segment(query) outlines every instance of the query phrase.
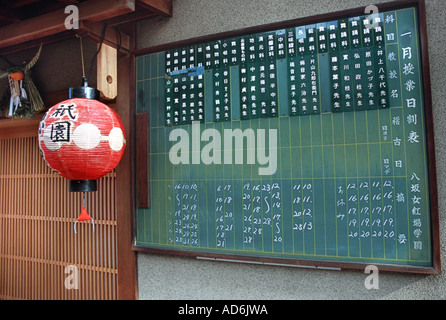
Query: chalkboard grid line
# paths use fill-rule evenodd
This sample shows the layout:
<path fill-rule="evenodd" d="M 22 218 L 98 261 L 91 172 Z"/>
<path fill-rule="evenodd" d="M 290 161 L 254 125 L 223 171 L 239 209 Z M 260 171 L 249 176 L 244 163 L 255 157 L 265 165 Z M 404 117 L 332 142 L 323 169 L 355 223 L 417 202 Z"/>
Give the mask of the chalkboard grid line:
<path fill-rule="evenodd" d="M 382 149 L 382 145 L 381 144 L 379 145 L 380 149 L 380 162 L 381 172 L 383 172 L 383 157 L 382 153 L 383 153 Z M 383 237 L 381 245 L 383 246 L 383 254 L 385 258 L 386 256 L 386 247 L 385 245 L 386 239 Z M 380 116 L 381 110 L 378 110 L 377 114 L 378 116 L 378 123 L 381 129 L 381 118 Z M 383 187 L 381 187 L 381 205 L 382 207 L 384 202 L 383 195 Z M 380 129 L 379 139 L 382 141 L 382 134 Z M 383 222 L 382 229 L 383 235 L 384 233 L 384 224 Z M 383 179 L 381 176 L 381 186 L 383 186 Z M 372 238 L 372 242 L 373 244 L 373 240 Z"/>
<path fill-rule="evenodd" d="M 313 207 L 312 212 L 312 217 L 314 229 L 315 229 L 313 233 L 313 252 L 316 252 L 316 245 L 315 241 L 316 233 L 315 214 L 316 214 L 314 208 L 315 203 L 314 198 L 314 193 L 313 191 L 312 202 Z M 311 165 L 312 171 L 311 169 L 312 175 L 312 192 L 314 189 L 314 147 L 312 147 L 311 150 Z M 310 145 L 313 145 L 313 139 L 312 118 L 314 117 L 311 117 L 309 122 L 310 124 Z M 303 234 L 305 240 L 305 231 Z M 304 248 L 304 252 L 305 254 L 305 250 Z"/>
<path fill-rule="evenodd" d="M 395 188 L 396 186 L 395 179 L 393 176 L 393 184 L 394 188 L 393 197 L 393 203 L 395 207 L 396 201 Z M 395 256 L 398 257 L 398 253 L 397 236 L 395 238 Z M 390 125 L 390 131 L 391 141 L 395 140 L 394 139 L 393 132 L 393 127 L 394 126 Z M 391 149 L 392 151 L 392 164 L 395 159 L 394 154 L 394 149 L 393 145 Z M 395 222 L 396 220 L 396 208 L 394 208 L 393 213 L 393 218 Z M 392 123 L 392 112 L 389 112 L 389 123 Z M 396 235 L 397 233 L 396 222 L 394 227 L 395 233 Z"/>
<path fill-rule="evenodd" d="M 293 252 L 295 252 L 295 248 L 294 237 L 295 239 L 294 230 L 294 214 L 292 214 L 292 226 L 293 224 L 292 233 L 293 240 L 292 244 L 293 248 Z M 289 137 L 290 148 L 291 146 L 291 136 L 292 138 L 291 131 L 291 120 L 289 116 L 288 118 L 288 123 Z M 292 213 L 294 213 L 294 203 L 293 199 L 292 182 L 291 185 L 291 199 L 292 199 L 291 203 Z M 291 173 L 293 173 L 293 163 L 292 159 L 291 152 L 289 152 L 290 163 Z"/>
<path fill-rule="evenodd" d="M 293 253 L 286 253 L 287 256 L 292 257 L 305 259 L 313 257 L 322 258 L 338 258 L 342 257 L 344 259 L 360 260 L 369 261 L 372 259 L 375 259 L 380 261 L 395 262 L 414 262 L 409 259 L 387 258 L 383 258 L 379 257 L 375 258 L 371 257 L 356 257 L 333 255 L 318 254 L 314 253 L 313 254 Z M 255 251 L 248 249 L 239 249 L 235 248 L 230 251 L 233 252 L 252 255 L 253 256 L 260 253 L 265 253 L 259 250 Z M 168 244 L 157 243 L 146 241 L 138 241 L 139 244 L 154 245 L 160 248 L 166 247 L 167 248 L 172 246 Z M 187 245 L 177 244 L 176 243 L 175 247 L 190 251 L 193 251 L 199 249 Z M 209 250 L 216 252 L 220 252 L 225 253 L 229 249 L 216 247 L 214 248 L 203 248 Z M 429 260 L 420 260 L 415 261 L 421 263 L 425 263 L 432 262 Z M 280 253 L 270 252 L 268 254 L 279 256 L 281 256 Z"/>
<path fill-rule="evenodd" d="M 344 154 L 347 155 L 346 145 L 346 136 L 345 132 L 346 128 L 345 123 L 345 113 L 342 114 L 343 128 L 344 150 Z M 347 228 L 347 235 L 349 234 L 348 232 L 350 228 L 349 219 L 349 203 L 348 198 L 345 202 L 346 204 Z M 347 256 L 350 257 L 350 239 L 351 238 L 347 237 Z M 344 158 L 344 167 L 346 175 L 347 177 L 347 157 L 346 155 Z M 346 185 L 348 184 L 347 179 L 346 177 L 345 181 Z M 355 101 L 355 97 L 353 95 L 353 101 Z M 346 196 L 347 197 L 348 197 L 348 193 Z"/>
<path fill-rule="evenodd" d="M 299 116 L 299 128 L 300 132 L 299 137 L 300 141 L 300 145 L 302 145 L 302 134 L 301 130 L 302 126 L 301 123 L 301 119 Z M 300 152 L 300 162 L 301 166 L 300 171 L 302 174 L 303 170 L 303 152 Z M 305 250 L 304 231 L 306 230 L 303 230 L 302 235 L 302 241 L 303 253 L 305 256 Z M 303 202 L 302 200 L 301 209 L 303 213 L 304 207 Z M 301 174 L 301 185 L 303 185 L 303 179 Z M 303 190 L 302 192 L 302 199 L 303 197 Z M 296 237 L 293 237 L 293 242 L 295 238 Z M 301 219 L 304 220 L 304 218 Z M 293 173 L 294 175 L 294 172 Z"/>
<path fill-rule="evenodd" d="M 396 40 L 395 44 L 397 47 L 398 64 L 400 65 L 401 63 L 399 37 L 398 26 L 398 22 L 397 24 L 398 19 L 397 14 L 394 12 L 391 13 L 395 15 L 396 22 L 395 25 L 397 37 L 397 42 Z M 399 88 L 402 97 L 401 98 L 402 104 L 403 102 L 403 90 L 401 73 L 401 69 L 399 66 L 399 73 L 398 75 L 400 87 Z M 410 240 L 410 234 L 409 229 L 410 231 L 409 220 L 410 222 L 409 215 L 409 207 L 407 204 L 407 226 L 408 236 Z M 405 179 L 407 179 L 407 168 L 406 143 L 404 138 L 404 147 L 405 153 L 404 151 L 405 159 L 405 169 L 406 175 Z M 405 122 L 403 122 L 403 127 L 404 137 L 406 137 L 405 124 Z M 408 256 L 410 261 L 410 256 L 411 252 L 410 247 L 409 245 Z M 408 196 L 408 185 L 406 182 L 406 193 Z M 390 44 L 386 44 L 386 51 L 387 53 L 387 49 Z M 402 114 L 404 115 L 404 106 L 402 109 Z M 386 27 L 384 23 L 384 29 L 386 32 Z M 403 115 L 403 119 L 406 119 L 405 118 Z"/>
<path fill-rule="evenodd" d="M 335 209 L 335 219 L 336 227 L 335 225 L 336 241 L 337 241 L 336 246 L 336 256 L 339 256 L 338 233 L 338 207 L 336 204 Z M 331 115 L 332 126 L 332 130 L 333 150 L 333 171 L 335 174 L 336 170 L 336 161 L 334 143 L 334 136 L 335 138 L 334 129 L 334 120 L 333 115 Z M 336 203 L 338 202 L 338 198 L 336 180 L 334 180 L 335 182 L 334 187 L 335 185 L 334 191 L 335 195 L 334 198 L 336 199 Z"/>
<path fill-rule="evenodd" d="M 323 177 L 306 177 L 302 176 L 302 177 L 297 179 L 308 180 L 308 179 L 321 180 L 325 180 L 346 179 L 380 179 L 384 177 L 382 176 L 345 176 Z M 194 181 L 227 181 L 225 180 L 232 181 L 230 180 L 238 181 L 242 181 L 247 179 L 243 178 L 205 178 L 199 179 L 201 178 L 195 178 Z M 406 176 L 388 175 L 384 176 L 389 179 L 398 178 L 406 178 Z M 171 179 L 151 179 L 151 181 L 157 182 L 161 182 L 174 181 Z M 282 180 L 294 180 L 297 178 L 287 177 L 283 177 Z M 272 178 L 273 180 L 275 179 L 280 180 L 280 178 Z"/>
<path fill-rule="evenodd" d="M 356 176 L 360 175 L 359 174 L 358 155 L 358 149 L 357 140 L 358 142 L 357 133 L 357 123 L 356 114 L 355 112 L 354 123 L 355 140 L 356 162 L 357 162 L 356 167 Z M 357 203 L 358 215 L 358 221 L 360 221 L 360 209 L 359 211 L 360 203 L 358 199 Z M 359 256 L 362 256 L 361 247 L 361 238 L 359 238 Z M 359 180 L 357 177 L 356 181 L 358 186 L 359 186 Z M 358 226 L 358 230 L 360 230 L 360 226 Z M 379 114 L 379 109 L 378 112 Z"/>
<path fill-rule="evenodd" d="M 156 55 L 156 66 L 157 70 L 156 73 L 159 74 L 160 74 L 160 70 L 161 64 L 159 57 L 161 55 Z M 161 228 L 162 228 L 161 221 L 161 215 L 159 215 L 158 222 L 158 238 L 162 237 L 160 236 L 162 235 Z M 157 110 L 161 110 L 162 105 L 159 100 L 160 99 L 157 99 L 156 104 Z M 157 89 L 156 88 L 157 92 L 159 92 L 161 88 L 160 87 L 160 81 L 154 81 Z M 165 202 L 163 203 L 164 211 L 165 212 L 166 212 L 167 206 Z M 165 192 L 167 187 L 165 184 L 164 186 L 164 190 Z M 158 136 L 159 140 L 161 140 L 160 136 L 159 138 Z M 160 238 L 159 240 L 160 243 Z"/>
<path fill-rule="evenodd" d="M 159 126 L 155 125 L 150 127 L 149 129 L 152 130 L 156 130 L 160 129 L 165 128 L 171 129 L 184 127 L 186 126 L 190 126 L 190 124 L 180 124 L 182 125 L 168 126 L 166 127 L 165 125 Z M 308 114 L 310 115 L 302 115 L 298 117 L 308 117 L 322 115 L 326 115 L 333 114 L 333 112 L 322 112 L 316 115 Z M 146 79 L 141 80 L 137 80 L 141 82 L 142 82 L 160 79 L 160 77 L 155 77 Z M 282 115 L 275 117 L 269 119 L 275 119 L 288 118 L 291 116 L 287 115 Z M 235 119 L 230 121 L 233 121 L 231 122 L 238 123 L 236 122 L 244 123 L 248 121 L 249 123 L 249 120 L 245 120 Z M 204 125 L 202 126 L 209 125 L 214 123 L 216 122 L 210 121 L 205 121 L 199 125 Z M 402 106 L 393 106 L 390 108 L 395 109 L 401 109 L 404 107 Z M 371 110 L 365 110 L 363 111 L 359 111 L 362 112 L 367 112 Z M 354 112 L 355 111 L 344 111 L 348 113 Z M 261 118 L 256 118 L 258 119 L 253 119 L 251 120 L 256 120 Z"/>
<path fill-rule="evenodd" d="M 315 148 L 332 147 L 354 146 L 361 145 L 368 145 L 368 144 L 372 145 L 377 144 L 386 145 L 390 145 L 393 143 L 390 141 L 382 141 L 378 142 L 369 142 L 371 143 L 363 142 L 351 143 L 329 144 L 310 145 L 286 146 L 274 148 L 262 148 L 258 147 L 252 148 L 234 148 L 230 150 L 234 151 L 247 151 L 268 150 L 272 150 L 293 149 Z M 151 152 L 151 155 L 170 155 L 170 150 L 165 152 Z M 222 148 L 223 149 L 214 148 L 215 151 L 219 151 L 224 153 L 227 150 Z M 184 152 L 184 154 L 189 156 L 193 154 L 193 152 Z M 363 111 L 366 113 L 369 111 Z M 311 117 L 313 116 L 308 116 Z"/>
<path fill-rule="evenodd" d="M 322 101 L 321 92 L 321 84 L 320 82 L 321 78 L 320 73 L 317 78 L 318 82 L 318 96 L 319 110 L 323 109 L 322 108 L 321 101 Z M 317 225 L 315 220 L 316 218 L 315 206 L 315 202 L 313 198 L 313 222 L 315 226 L 315 230 Z M 323 148 L 321 148 L 322 156 L 322 176 L 325 177 L 324 161 L 323 152 Z M 314 190 L 314 161 L 312 161 L 312 186 L 312 190 Z M 324 212 L 324 239 L 326 239 L 326 228 L 325 209 Z M 324 203 L 325 205 L 325 178 L 322 181 L 323 189 L 323 193 Z M 318 251 L 317 250 L 316 245 L 316 229 L 314 235 L 314 252 Z M 320 62 L 319 55 L 316 55 L 317 64 L 318 66 L 318 70 L 321 70 L 320 66 Z M 321 142 L 323 145 L 323 136 L 322 125 L 321 128 Z M 319 46 L 319 39 L 320 38 L 316 37 L 317 46 Z M 319 117 L 321 124 L 322 122 L 322 114 Z M 313 152 L 314 148 L 312 148 L 312 160 L 314 155 Z M 327 247 L 325 244 L 324 248 L 325 252 Z M 311 126 L 311 120 L 310 123 Z M 313 143 L 313 138 L 312 141 Z"/>
<path fill-rule="evenodd" d="M 284 231 L 284 207 L 281 201 L 281 212 L 282 228 L 282 251 L 285 252 L 285 239 L 283 229 Z M 281 190 L 283 190 L 283 169 L 282 165 L 280 169 L 281 185 Z M 279 118 L 279 132 L 282 132 L 281 127 L 281 122 Z M 280 142 L 282 145 L 282 137 L 280 133 L 279 136 Z M 285 197 L 284 196 L 281 192 L 281 200 Z M 278 92 L 280 92 L 280 88 L 278 86 Z M 288 140 L 290 141 L 290 136 Z M 280 109 L 280 104 L 279 107 Z"/>
<path fill-rule="evenodd" d="M 396 25 L 395 23 L 396 28 L 397 40 L 398 46 L 397 44 L 398 52 L 398 60 L 401 64 L 400 47 L 399 41 L 398 18 L 397 14 L 393 14 L 395 15 Z M 410 208 L 408 204 L 407 207 L 407 224 L 408 238 L 409 244 L 412 243 L 411 242 L 410 223 Z M 404 151 L 405 160 L 405 164 L 406 180 L 408 176 L 407 166 L 408 168 L 407 155 L 407 149 L 406 138 L 404 138 L 404 145 L 405 153 Z M 400 71 L 399 78 L 401 94 L 403 95 L 403 88 L 401 72 Z M 403 127 L 404 137 L 407 137 L 407 134 L 405 122 L 403 120 Z M 409 245 L 408 254 L 409 260 L 411 260 L 411 247 Z M 408 183 L 406 181 L 406 194 L 409 195 Z M 405 110 L 404 108 L 402 109 L 403 119 L 407 119 L 405 117 Z"/>
<path fill-rule="evenodd" d="M 327 226 L 326 207 L 326 197 L 325 190 L 326 188 L 325 179 L 323 181 L 323 187 L 324 207 L 324 238 L 325 244 L 324 248 L 325 252 L 325 255 L 327 255 Z M 322 117 L 324 116 L 320 115 L 321 134 L 322 144 L 324 144 L 324 140 L 325 138 L 323 132 L 323 126 Z M 322 152 L 323 166 L 323 176 L 325 177 L 325 161 L 324 148 L 321 148 Z"/>
<path fill-rule="evenodd" d="M 367 151 L 368 155 L 367 154 L 368 164 L 368 172 L 369 178 L 368 180 L 369 186 L 371 186 L 371 177 L 370 179 L 371 171 L 371 167 L 370 162 L 371 164 L 370 157 L 370 146 L 368 143 L 367 147 Z M 369 130 L 368 113 L 366 113 L 366 129 L 367 139 L 369 142 Z M 373 258 L 373 245 L 372 247 L 373 240 L 371 240 L 370 245 L 371 255 Z M 368 195 L 369 193 L 369 199 L 371 199 L 372 199 L 371 188 L 369 188 Z M 371 235 L 372 233 L 372 225 L 370 222 L 369 231 Z M 371 200 L 370 201 L 370 207 L 371 205 Z"/>
<path fill-rule="evenodd" d="M 427 161 L 426 157 L 427 157 L 426 139 L 423 138 L 423 149 L 426 152 L 423 152 L 424 158 L 424 177 L 429 177 L 427 170 Z M 421 85 L 425 82 L 422 81 L 422 74 L 420 71 L 418 74 L 418 79 L 419 83 L 418 90 L 421 103 L 423 103 L 423 107 L 425 107 L 424 104 L 423 93 L 421 89 Z M 418 65 L 420 69 L 421 64 L 420 60 L 419 43 L 419 33 L 415 31 L 416 51 Z M 426 131 L 425 126 L 425 113 L 421 111 L 421 118 L 422 130 L 425 134 Z M 414 7 L 413 9 L 414 26 L 418 25 L 416 19 L 417 17 L 417 12 Z M 425 192 L 427 198 L 428 196 L 429 193 L 428 188 L 429 183 L 425 182 Z M 428 253 L 429 261 L 433 260 L 431 247 Z M 425 202 L 426 204 L 426 212 L 429 212 L 429 203 L 428 198 Z M 428 236 L 430 238 L 432 237 L 431 232 L 431 228 L 427 228 Z M 430 219 L 430 215 L 428 215 L 427 218 L 429 226 L 431 224 Z"/>

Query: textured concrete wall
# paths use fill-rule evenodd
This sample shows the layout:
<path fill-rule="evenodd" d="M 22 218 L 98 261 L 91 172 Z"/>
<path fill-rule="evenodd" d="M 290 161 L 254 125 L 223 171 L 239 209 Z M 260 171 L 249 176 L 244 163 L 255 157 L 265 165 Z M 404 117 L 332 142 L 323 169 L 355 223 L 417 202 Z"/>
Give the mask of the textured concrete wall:
<path fill-rule="evenodd" d="M 203 261 L 186 258 L 138 253 L 139 299 L 446 299 L 446 275 L 430 276 L 380 272 L 379 290 L 367 290 L 363 284 L 367 275 L 360 271 L 332 271 L 282 267 L 268 267 L 256 265 Z M 336 1 L 326 0 L 303 1 L 299 0 L 174 0 L 174 17 L 146 20 L 138 23 L 137 47 L 142 48 L 227 31 L 363 6 L 369 5 L 371 1 L 345 0 Z M 444 87 L 446 71 L 446 36 L 446 2 L 442 0 L 426 0 L 430 62 L 431 72 L 439 204 L 442 261 L 445 261 L 446 253 L 445 245 L 446 191 L 446 142 L 443 138 L 446 134 L 446 113 L 443 111 L 446 103 L 446 91 Z M 386 1 L 373 1 L 377 3 Z"/>

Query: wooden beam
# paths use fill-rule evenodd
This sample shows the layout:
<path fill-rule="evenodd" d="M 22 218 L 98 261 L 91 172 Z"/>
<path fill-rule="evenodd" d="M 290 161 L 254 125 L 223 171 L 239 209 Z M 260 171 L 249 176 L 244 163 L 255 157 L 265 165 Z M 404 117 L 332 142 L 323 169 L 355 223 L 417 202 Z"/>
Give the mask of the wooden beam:
<path fill-rule="evenodd" d="M 0 48 L 16 45 L 25 42 L 38 39 L 58 33 L 66 31 L 65 24 L 66 15 L 63 10 L 58 10 L 33 18 L 28 19 L 16 24 L 8 25 L 0 28 Z M 99 0 L 95 1 L 87 1 L 83 2 L 78 5 L 79 11 L 79 17 L 81 21 L 88 22 L 96 22 L 111 18 L 131 12 L 135 11 L 135 5 L 134 0 Z"/>
<path fill-rule="evenodd" d="M 173 15 L 173 11 L 172 0 L 137 0 L 137 5 L 141 5 L 140 6 L 150 10 L 160 15 L 169 16 L 171 17 Z"/>
<path fill-rule="evenodd" d="M 88 22 L 96 22 L 101 21 L 125 14 L 135 11 L 135 0 L 97 0 L 93 1 L 89 1 L 83 2 L 78 5 L 79 9 L 80 20 Z"/>
<path fill-rule="evenodd" d="M 28 120 L 24 125 L 18 126 L 14 126 L 10 128 L 6 128 L 0 127 L 0 139 L 12 139 L 37 136 L 39 124 L 41 119 L 34 119 L 32 120 Z M 10 121 L 14 121 L 16 120 L 12 120 Z"/>

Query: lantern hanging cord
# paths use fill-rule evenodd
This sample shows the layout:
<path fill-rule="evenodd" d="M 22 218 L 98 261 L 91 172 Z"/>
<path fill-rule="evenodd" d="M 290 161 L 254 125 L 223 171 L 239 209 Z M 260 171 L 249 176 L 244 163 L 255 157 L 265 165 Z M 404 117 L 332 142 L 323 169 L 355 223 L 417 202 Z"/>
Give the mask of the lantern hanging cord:
<path fill-rule="evenodd" d="M 122 38 L 121 34 L 117 28 L 118 27 L 113 27 L 114 31 L 115 29 L 116 34 L 119 39 L 119 44 L 116 50 L 117 50 L 118 53 L 120 49 L 121 49 L 122 45 Z"/>
<path fill-rule="evenodd" d="M 82 67 L 83 80 L 84 78 L 85 80 L 85 67 L 84 60 L 83 47 L 82 36 L 79 36 L 80 40 L 81 57 Z"/>
<path fill-rule="evenodd" d="M 85 74 L 83 78 L 84 81 L 88 81 L 90 78 L 93 72 L 94 63 L 95 63 L 97 56 L 99 53 L 101 49 L 103 42 L 105 38 L 107 26 L 107 23 L 104 23 L 101 36 L 99 45 L 98 49 L 92 59 L 89 72 L 88 77 L 85 77 Z"/>

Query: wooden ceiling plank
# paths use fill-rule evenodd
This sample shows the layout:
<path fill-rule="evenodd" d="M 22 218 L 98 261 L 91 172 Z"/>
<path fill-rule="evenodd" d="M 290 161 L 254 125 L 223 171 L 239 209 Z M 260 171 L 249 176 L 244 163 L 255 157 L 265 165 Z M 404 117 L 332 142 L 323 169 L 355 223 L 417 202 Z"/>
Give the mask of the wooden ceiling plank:
<path fill-rule="evenodd" d="M 167 16 L 171 17 L 173 15 L 173 11 L 172 0 L 137 0 L 136 3 L 142 7 L 143 7 L 152 11 L 160 15 Z"/>
<path fill-rule="evenodd" d="M 8 25 L 0 28 L 0 48 L 16 45 L 25 42 L 38 39 L 58 33 L 66 31 L 65 24 L 65 20 L 67 16 L 62 10 L 58 10 L 33 18 L 28 19 L 16 24 Z M 89 1 L 83 2 L 78 5 L 79 11 L 80 21 L 96 22 L 115 17 L 135 10 L 135 4 L 134 0 L 100 0 L 96 1 Z"/>
<path fill-rule="evenodd" d="M 20 22 L 21 20 L 13 11 L 8 9 L 0 8 L 0 19 L 2 22 L 15 23 Z"/>
<path fill-rule="evenodd" d="M 53 14 L 46 14 L 48 15 L 41 16 L 18 23 L 5 26 L 0 29 L 0 48 L 16 45 L 25 42 L 48 36 L 65 31 L 64 16 L 59 14 L 55 15 Z"/>
<path fill-rule="evenodd" d="M 44 38 L 32 40 L 27 42 L 23 42 L 16 45 L 3 48 L 0 48 L 0 55 L 4 55 L 2 56 L 13 54 L 17 52 L 39 47 L 42 43 L 44 46 L 49 44 L 66 40 L 71 39 L 75 37 L 74 33 L 67 30 L 64 32 L 55 34 Z"/>
<path fill-rule="evenodd" d="M 58 1 L 68 5 L 69 4 L 76 4 L 80 1 L 78 0 L 56 0 Z"/>
<path fill-rule="evenodd" d="M 39 2 L 41 0 L 11 0 L 13 1 L 8 1 L 8 3 L 7 5 L 11 8 L 18 8 L 35 3 Z"/>

